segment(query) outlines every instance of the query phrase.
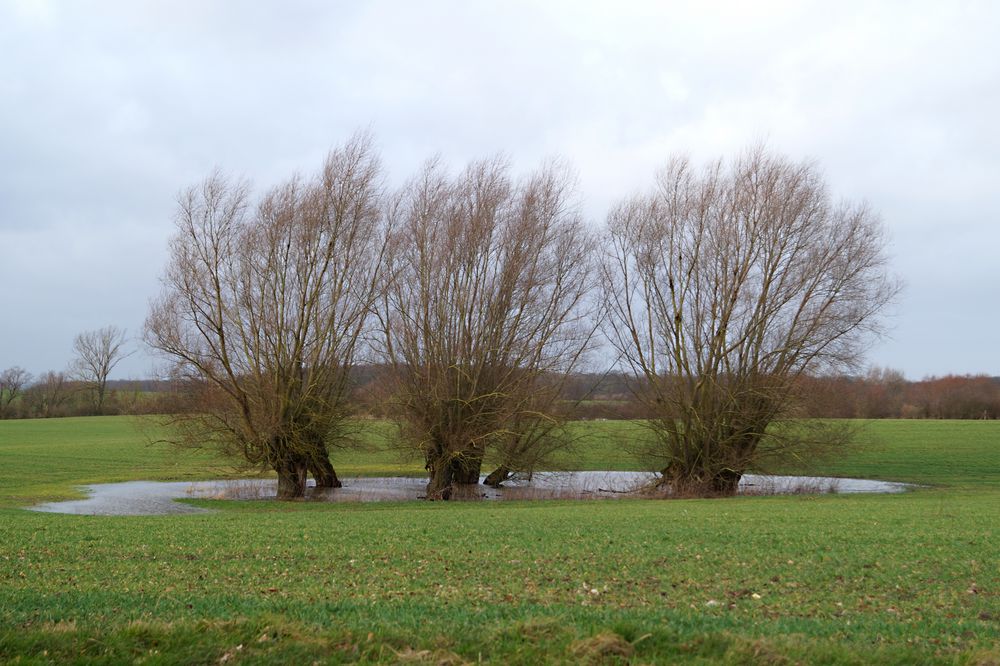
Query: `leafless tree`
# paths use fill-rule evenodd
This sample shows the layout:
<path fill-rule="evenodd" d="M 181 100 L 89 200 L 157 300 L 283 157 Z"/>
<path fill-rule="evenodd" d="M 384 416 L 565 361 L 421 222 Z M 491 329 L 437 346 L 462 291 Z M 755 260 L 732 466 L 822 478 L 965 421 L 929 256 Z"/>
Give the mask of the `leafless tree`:
<path fill-rule="evenodd" d="M 70 397 L 70 391 L 69 382 L 64 372 L 49 371 L 42 374 L 34 384 L 25 391 L 26 410 L 29 414 L 45 417 L 60 416 L 62 408 Z"/>
<path fill-rule="evenodd" d="M 592 238 L 573 205 L 573 181 L 558 164 L 549 164 L 522 182 L 512 182 L 507 164 L 499 158 L 472 163 L 459 177 L 448 177 L 439 163 L 431 161 L 413 181 L 396 196 L 387 214 L 391 229 L 391 280 L 380 312 L 384 330 L 384 356 L 389 363 L 395 411 L 404 439 L 423 454 L 429 475 L 428 498 L 449 498 L 456 485 L 478 483 L 484 458 L 499 466 L 489 481 L 496 483 L 536 462 L 537 453 L 558 443 L 561 420 L 558 397 L 562 378 L 578 364 L 591 338 L 593 325 L 585 298 L 592 284 Z"/>
<path fill-rule="evenodd" d="M 321 487 L 341 486 L 328 455 L 328 446 L 339 442 L 344 434 L 345 415 L 344 400 L 349 370 L 364 334 L 380 281 L 385 238 L 380 226 L 380 166 L 369 137 L 361 133 L 330 153 L 321 171 L 308 182 L 296 177 L 266 194 L 253 207 L 249 187 L 216 174 L 181 195 L 163 294 L 153 305 L 146 324 L 146 341 L 173 362 L 173 374 L 195 399 L 194 409 L 174 420 L 186 443 L 211 443 L 253 465 L 277 471 L 279 499 L 303 496 L 309 472 Z"/>
<path fill-rule="evenodd" d="M 793 162 L 757 146 L 730 162 L 719 161 L 698 171 L 685 159 L 674 159 L 659 175 L 655 191 L 623 201 L 608 216 L 608 250 L 602 266 L 608 337 L 635 378 L 636 396 L 659 417 L 652 420 L 654 452 L 664 483 L 676 491 L 700 494 L 733 494 L 744 471 L 769 454 L 791 455 L 797 447 L 830 435 L 780 426 L 795 411 L 797 378 L 808 372 L 832 372 L 852 365 L 879 328 L 879 314 L 898 292 L 898 283 L 886 274 L 885 237 L 879 220 L 866 205 L 833 202 L 815 165 Z"/>
<path fill-rule="evenodd" d="M 76 336 L 74 343 L 75 358 L 72 370 L 74 377 L 92 392 L 96 413 L 101 414 L 104 408 L 108 377 L 119 362 L 131 354 L 125 347 L 126 341 L 126 331 L 115 326 L 111 325 L 100 329 L 84 332 Z"/>
<path fill-rule="evenodd" d="M 31 380 L 31 373 L 18 366 L 14 366 L 0 372 L 0 418 L 3 418 L 5 413 L 16 398 L 21 394 L 22 390 Z"/>

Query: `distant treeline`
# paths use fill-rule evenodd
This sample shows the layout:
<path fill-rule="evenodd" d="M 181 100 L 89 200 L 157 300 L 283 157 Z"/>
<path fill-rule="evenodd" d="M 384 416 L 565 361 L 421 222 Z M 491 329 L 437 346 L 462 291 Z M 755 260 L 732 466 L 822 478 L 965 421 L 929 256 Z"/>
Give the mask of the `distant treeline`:
<path fill-rule="evenodd" d="M 898 371 L 877 369 L 862 377 L 832 377 L 810 378 L 803 382 L 809 416 L 836 418 L 867 418 L 871 419 L 894 418 L 921 419 L 1000 419 L 1000 378 L 983 375 L 950 375 L 926 378 L 918 381 L 908 381 Z"/>
<path fill-rule="evenodd" d="M 875 369 L 862 376 L 807 377 L 801 380 L 802 416 L 816 418 L 911 419 L 1000 419 L 1000 378 L 983 375 L 949 375 L 913 381 L 906 380 L 900 372 L 886 369 Z M 635 419 L 648 417 L 631 397 L 628 377 L 617 373 L 605 375 L 578 375 L 569 385 L 571 392 L 566 399 L 576 403 L 573 409 L 577 418 Z"/>
<path fill-rule="evenodd" d="M 73 379 L 63 372 L 47 372 L 15 392 L 7 388 L 0 389 L 0 419 L 34 418 L 51 418 L 77 416 L 139 414 L 157 413 L 161 411 L 164 398 L 171 395 L 171 383 L 153 380 L 124 380 L 108 382 L 104 402 L 99 408 L 94 398 L 92 386 L 85 382 Z"/>
<path fill-rule="evenodd" d="M 1000 378 L 983 375 L 950 375 L 911 381 L 895 370 L 876 369 L 863 376 L 810 377 L 802 380 L 803 416 L 822 418 L 1000 419 Z M 12 393 L 0 386 L 0 419 L 45 418 L 94 415 L 98 413 L 88 384 L 70 379 L 65 373 L 47 372 Z M 632 397 L 629 378 L 623 373 L 576 373 L 565 383 L 563 404 L 571 419 L 640 419 L 649 417 Z M 169 413 L 176 409 L 176 384 L 166 380 L 145 379 L 141 380 L 112 380 L 107 383 L 107 396 L 100 414 L 109 415 Z M 352 405 L 356 415 L 374 418 L 386 417 L 387 396 L 380 378 L 383 368 L 375 365 L 356 366 L 352 374 Z"/>

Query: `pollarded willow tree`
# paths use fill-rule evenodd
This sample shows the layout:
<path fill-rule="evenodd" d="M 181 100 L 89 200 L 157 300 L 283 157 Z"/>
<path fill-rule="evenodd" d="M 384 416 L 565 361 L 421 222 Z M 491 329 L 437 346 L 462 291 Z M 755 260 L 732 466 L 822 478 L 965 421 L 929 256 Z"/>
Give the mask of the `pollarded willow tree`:
<path fill-rule="evenodd" d="M 649 422 L 654 434 L 651 450 L 666 486 L 677 492 L 700 494 L 733 494 L 743 473 L 769 454 L 793 454 L 801 447 L 835 439 L 829 432 L 779 426 L 796 411 L 798 379 L 809 373 L 842 370 L 853 365 L 879 327 L 879 315 L 898 292 L 898 284 L 886 273 L 885 236 L 879 220 L 867 206 L 834 202 L 814 164 L 793 162 L 757 147 L 729 162 L 719 161 L 700 171 L 683 158 L 672 161 L 659 175 L 655 191 L 623 201 L 608 216 L 608 250 L 602 265 L 607 336 L 634 377 L 637 398 L 657 417 Z"/>
<path fill-rule="evenodd" d="M 393 402 L 404 440 L 422 452 L 429 473 L 428 498 L 449 498 L 457 485 L 478 483 L 484 460 L 497 465 L 487 481 L 496 485 L 513 473 L 528 470 L 562 441 L 559 392 L 566 374 L 577 366 L 591 339 L 594 328 L 586 298 L 593 281 L 592 238 L 573 205 L 572 180 L 560 166 L 551 163 L 521 182 L 514 182 L 504 161 L 497 159 L 473 163 L 458 177 L 448 177 L 439 164 L 432 162 L 396 196 L 387 213 L 391 229 L 389 281 L 382 307 L 384 357 L 388 362 Z"/>
<path fill-rule="evenodd" d="M 182 443 L 197 445 L 210 443 L 250 464 L 277 471 L 279 499 L 303 496 L 308 473 L 320 487 L 340 487 L 327 447 L 343 437 L 348 372 L 365 332 L 378 293 L 385 244 L 381 223 L 380 168 L 369 138 L 360 134 L 330 153 L 322 169 L 312 180 L 293 179 L 262 196 L 254 206 L 248 185 L 214 175 L 181 195 L 162 296 L 154 302 L 146 324 L 146 342 L 170 360 L 172 373 L 193 397 L 191 408 L 173 419 Z"/>

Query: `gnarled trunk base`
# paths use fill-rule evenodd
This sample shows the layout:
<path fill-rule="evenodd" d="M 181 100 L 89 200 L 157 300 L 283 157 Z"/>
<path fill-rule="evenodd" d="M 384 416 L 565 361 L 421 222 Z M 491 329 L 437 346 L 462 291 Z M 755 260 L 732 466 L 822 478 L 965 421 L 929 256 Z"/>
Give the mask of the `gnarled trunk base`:
<path fill-rule="evenodd" d="M 322 450 L 314 459 L 309 461 L 308 470 L 315 480 L 317 488 L 340 488 L 342 485 L 330 461 L 325 446 Z"/>
<path fill-rule="evenodd" d="M 496 488 L 500 487 L 501 484 L 512 476 L 511 470 L 506 465 L 501 465 L 488 475 L 483 482 L 486 485 Z"/>
<path fill-rule="evenodd" d="M 733 496 L 737 494 L 739 483 L 743 473 L 728 469 L 719 472 L 714 475 L 711 480 L 711 485 L 712 491 L 716 494 L 724 496 Z"/>
<path fill-rule="evenodd" d="M 660 471 L 661 477 L 657 485 L 661 488 L 668 491 L 670 496 L 681 497 L 729 497 L 737 494 L 742 473 L 729 469 L 721 470 L 714 473 L 704 472 L 700 474 L 679 472 L 675 469 L 668 467 Z"/>
<path fill-rule="evenodd" d="M 453 490 L 453 473 L 452 466 L 440 460 L 438 465 L 431 465 L 429 470 L 431 475 L 426 490 L 426 496 L 428 500 L 450 500 Z"/>
<path fill-rule="evenodd" d="M 304 497 L 305 492 L 308 468 L 306 462 L 300 458 L 294 458 L 274 465 L 278 476 L 277 493 L 277 499 L 282 500 L 295 499 Z"/>
<path fill-rule="evenodd" d="M 454 494 L 457 486 L 478 485 L 481 471 L 482 455 L 473 454 L 447 459 L 443 457 L 428 460 L 427 467 L 430 473 L 426 496 L 428 500 L 450 500 Z"/>

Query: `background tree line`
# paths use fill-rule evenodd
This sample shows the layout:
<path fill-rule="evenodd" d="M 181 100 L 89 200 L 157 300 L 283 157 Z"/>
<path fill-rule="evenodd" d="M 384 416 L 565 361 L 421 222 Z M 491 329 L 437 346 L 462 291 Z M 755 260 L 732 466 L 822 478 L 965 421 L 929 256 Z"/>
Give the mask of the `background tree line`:
<path fill-rule="evenodd" d="M 807 416 L 817 418 L 906 419 L 1000 419 L 1000 378 L 987 375 L 947 375 L 908 380 L 898 371 L 874 368 L 864 374 L 801 378 Z M 93 400 L 86 385 L 68 377 L 66 372 L 48 371 L 36 377 L 16 365 L 0 372 L 0 419 L 49 418 L 94 415 Z M 561 396 L 569 419 L 577 420 L 626 420 L 647 418 L 651 415 L 631 394 L 629 377 L 621 373 L 578 372 L 561 379 Z M 155 415 L 173 412 L 180 398 L 173 381 L 145 379 L 141 380 L 108 380 L 103 415 Z M 348 412 L 355 418 L 390 418 L 381 365 L 360 365 L 352 368 Z"/>
<path fill-rule="evenodd" d="M 804 415 L 811 418 L 879 419 L 1000 419 L 1000 378 L 986 375 L 958 375 L 932 376 L 917 380 L 908 380 L 898 371 L 873 367 L 862 375 L 804 376 L 799 380 Z M 586 420 L 600 419 L 613 420 L 647 419 L 654 415 L 632 393 L 632 377 L 620 372 L 603 373 L 579 372 L 563 378 L 560 397 L 571 419 Z M 356 390 L 353 394 L 355 413 L 363 417 L 386 418 L 390 417 L 377 365 L 357 372 Z"/>
<path fill-rule="evenodd" d="M 115 367 L 133 352 L 127 346 L 126 330 L 111 326 L 79 333 L 74 340 L 74 359 L 66 371 L 47 371 L 36 379 L 24 368 L 13 366 L 0 372 L 0 418 L 42 418 L 66 416 L 112 415 L 139 410 L 140 393 L 137 389 L 127 390 L 119 381 L 117 389 L 110 382 L 110 376 Z"/>
<path fill-rule="evenodd" d="M 940 377 L 930 377 L 915 381 L 907 380 L 897 371 L 876 368 L 861 376 L 837 376 L 809 377 L 803 379 L 803 394 L 808 396 L 808 414 L 815 417 L 880 419 L 885 418 L 930 419 L 1000 419 L 1000 378 L 983 375 L 948 375 Z"/>

